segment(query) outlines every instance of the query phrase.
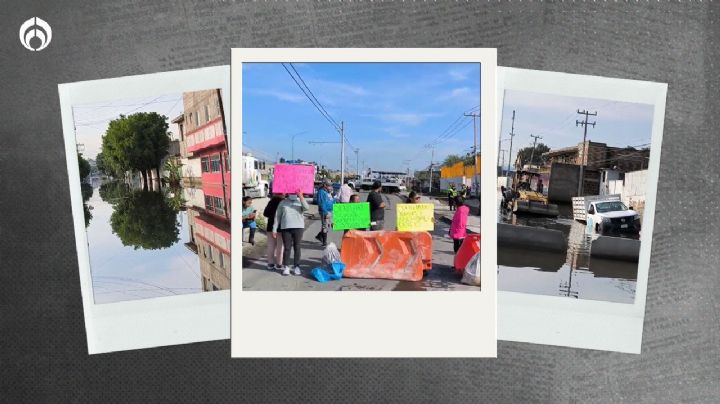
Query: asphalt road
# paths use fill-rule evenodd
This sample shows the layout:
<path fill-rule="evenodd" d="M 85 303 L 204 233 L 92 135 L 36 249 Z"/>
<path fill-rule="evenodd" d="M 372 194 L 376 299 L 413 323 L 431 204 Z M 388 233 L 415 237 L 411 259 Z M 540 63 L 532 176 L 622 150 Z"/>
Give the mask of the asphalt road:
<path fill-rule="evenodd" d="M 437 220 L 433 234 L 433 267 L 421 281 L 414 282 L 379 279 L 362 279 L 344 278 L 340 280 L 321 283 L 315 280 L 310 273 L 311 269 L 321 266 L 323 249 L 315 237 L 321 227 L 316 205 L 312 205 L 308 216 L 302 244 L 302 255 L 301 264 L 302 276 L 282 276 L 279 271 L 267 271 L 265 258 L 252 258 L 264 256 L 264 238 L 260 237 L 256 246 L 251 250 L 248 245 L 244 245 L 243 262 L 243 290 L 270 291 L 345 290 L 375 290 L 379 291 L 402 290 L 418 291 L 425 290 L 469 290 L 479 291 L 479 287 L 465 285 L 460 282 L 460 277 L 454 273 L 452 266 L 454 257 L 452 242 L 448 235 L 449 225 L 441 220 Z M 394 230 L 396 221 L 396 204 L 405 202 L 397 195 L 383 194 L 387 206 L 385 213 L 385 230 Z M 343 231 L 329 233 L 328 241 L 341 246 Z M 264 206 L 265 201 L 259 200 L 254 203 L 257 207 Z M 367 199 L 367 192 L 361 192 L 361 202 Z"/>

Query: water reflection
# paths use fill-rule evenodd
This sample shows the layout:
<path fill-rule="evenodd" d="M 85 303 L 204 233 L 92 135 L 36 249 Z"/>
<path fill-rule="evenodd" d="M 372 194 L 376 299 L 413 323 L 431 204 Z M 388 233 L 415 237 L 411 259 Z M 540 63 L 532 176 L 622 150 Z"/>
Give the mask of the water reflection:
<path fill-rule="evenodd" d="M 558 253 L 498 245 L 498 289 L 506 291 L 568 297 L 579 299 L 599 300 L 623 303 L 633 303 L 635 294 L 637 275 L 637 263 L 594 258 L 590 256 L 592 237 L 585 232 L 585 225 L 572 219 L 572 211 L 570 205 L 560 205 L 560 215 L 556 218 L 536 216 L 520 216 L 510 213 L 500 213 L 498 217 L 500 222 L 521 226 L 531 226 L 557 230 L 565 233 L 568 243 L 567 253 Z"/>
<path fill-rule="evenodd" d="M 207 212 L 204 205 L 205 198 L 201 186 L 180 188 L 158 187 L 153 191 L 135 188 L 121 181 L 111 181 L 83 187 L 84 206 L 91 208 L 93 213 L 86 218 L 89 252 L 95 302 L 98 304 L 228 289 L 230 285 L 230 222 Z"/>
<path fill-rule="evenodd" d="M 114 207 L 114 211 L 110 219 L 112 230 L 120 239 L 124 246 L 131 246 L 135 249 L 153 250 L 167 248 L 179 241 L 179 232 L 178 209 L 171 208 L 166 194 L 159 192 L 139 190 L 129 192 L 122 196 Z"/>

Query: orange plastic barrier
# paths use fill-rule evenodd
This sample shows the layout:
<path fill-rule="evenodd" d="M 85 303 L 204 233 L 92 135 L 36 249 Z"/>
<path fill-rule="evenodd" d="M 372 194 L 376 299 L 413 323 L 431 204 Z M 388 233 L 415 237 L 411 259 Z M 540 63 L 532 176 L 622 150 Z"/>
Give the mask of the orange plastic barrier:
<path fill-rule="evenodd" d="M 455 269 L 457 273 L 462 273 L 468 263 L 476 253 L 480 252 L 480 234 L 467 235 L 467 236 L 455 256 L 454 265 Z"/>
<path fill-rule="evenodd" d="M 427 232 L 370 231 L 364 231 L 350 230 L 343 239 L 341 249 L 341 260 L 346 266 L 342 277 L 359 278 L 374 278 L 417 281 L 422 279 L 425 270 L 432 269 L 432 236 Z"/>

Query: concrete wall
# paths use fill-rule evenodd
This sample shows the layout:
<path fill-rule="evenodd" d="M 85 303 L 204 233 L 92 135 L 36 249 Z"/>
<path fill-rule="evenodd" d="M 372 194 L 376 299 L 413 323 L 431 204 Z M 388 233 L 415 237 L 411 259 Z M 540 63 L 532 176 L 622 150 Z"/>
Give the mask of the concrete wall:
<path fill-rule="evenodd" d="M 625 174 L 624 192 L 622 193 L 623 201 L 626 205 L 631 206 L 641 215 L 641 219 L 644 215 L 645 197 L 647 186 L 647 170 L 638 171 L 630 172 Z"/>
<path fill-rule="evenodd" d="M 535 227 L 514 225 L 498 223 L 498 229 L 497 240 L 499 246 L 513 246 L 546 251 L 565 252 L 567 249 L 567 240 L 565 236 L 561 231 Z"/>
<path fill-rule="evenodd" d="M 615 237 L 599 236 L 597 239 L 593 240 L 591 248 L 591 256 L 596 257 L 637 262 L 639 258 L 640 240 Z"/>
<path fill-rule="evenodd" d="M 551 168 L 549 184 L 547 184 L 548 190 L 548 199 L 552 202 L 563 202 L 570 203 L 572 197 L 577 196 L 578 181 L 579 175 L 579 166 L 577 165 L 560 163 L 552 163 Z"/>

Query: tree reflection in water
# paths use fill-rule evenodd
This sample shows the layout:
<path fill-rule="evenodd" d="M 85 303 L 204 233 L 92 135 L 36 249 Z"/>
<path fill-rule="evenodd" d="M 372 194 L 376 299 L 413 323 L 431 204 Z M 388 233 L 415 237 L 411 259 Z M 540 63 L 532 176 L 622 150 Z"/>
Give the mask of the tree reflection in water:
<path fill-rule="evenodd" d="M 121 200 L 126 197 L 130 194 L 130 186 L 124 182 L 118 181 L 114 181 L 110 182 L 106 182 L 100 185 L 99 190 L 99 194 L 102 200 L 112 205 L 114 205 Z"/>
<path fill-rule="evenodd" d="M 180 222 L 178 220 L 177 210 L 170 206 L 169 202 L 165 195 L 161 192 L 142 190 L 130 190 L 123 184 L 106 187 L 104 197 L 102 188 L 100 190 L 101 198 L 115 206 L 110 219 L 112 230 L 120 239 L 124 246 L 133 246 L 136 250 L 140 248 L 152 250 L 167 248 L 179 241 Z"/>
<path fill-rule="evenodd" d="M 87 204 L 87 202 L 93 194 L 93 189 L 91 185 L 85 183 L 81 183 L 81 192 L 83 203 L 83 208 L 86 228 L 88 227 L 93 216 L 90 210 L 91 207 Z"/>

